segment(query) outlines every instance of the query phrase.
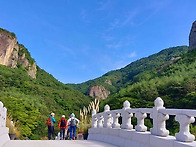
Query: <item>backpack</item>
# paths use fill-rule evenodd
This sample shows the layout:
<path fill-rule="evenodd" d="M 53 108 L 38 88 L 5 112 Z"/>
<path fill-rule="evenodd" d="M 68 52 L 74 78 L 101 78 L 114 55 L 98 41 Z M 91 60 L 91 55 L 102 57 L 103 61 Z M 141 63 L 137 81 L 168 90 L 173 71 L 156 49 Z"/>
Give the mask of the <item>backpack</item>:
<path fill-rule="evenodd" d="M 61 127 L 66 127 L 66 125 L 65 120 L 61 120 L 60 128 Z"/>
<path fill-rule="evenodd" d="M 70 126 L 76 126 L 76 121 L 73 117 L 73 119 L 71 119 L 70 124 Z"/>
<path fill-rule="evenodd" d="M 52 124 L 51 121 L 51 117 L 48 117 L 47 122 L 46 120 L 46 125 L 49 126 L 53 125 Z"/>

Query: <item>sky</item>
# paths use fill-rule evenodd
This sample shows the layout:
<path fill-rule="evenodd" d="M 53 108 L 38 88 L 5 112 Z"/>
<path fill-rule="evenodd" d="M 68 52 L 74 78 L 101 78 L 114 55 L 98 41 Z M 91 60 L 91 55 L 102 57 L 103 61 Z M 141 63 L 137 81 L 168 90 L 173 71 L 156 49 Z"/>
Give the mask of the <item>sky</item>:
<path fill-rule="evenodd" d="M 38 66 L 54 76 L 55 78 L 64 83 L 80 83 L 97 78 L 110 71 L 122 68 L 132 62 L 156 53 L 166 48 L 184 45 L 188 45 L 188 39 L 192 23 L 196 20 L 196 0 L 54 0 L 0 0 L 0 27 L 15 33 L 19 43 L 24 45 L 29 51 L 31 55 L 35 60 Z"/>

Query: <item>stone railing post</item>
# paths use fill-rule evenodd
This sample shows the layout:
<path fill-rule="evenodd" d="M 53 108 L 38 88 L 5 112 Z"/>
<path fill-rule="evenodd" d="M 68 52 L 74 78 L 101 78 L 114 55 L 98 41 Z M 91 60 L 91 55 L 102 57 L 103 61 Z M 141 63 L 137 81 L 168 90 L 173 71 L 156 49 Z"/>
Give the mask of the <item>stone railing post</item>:
<path fill-rule="evenodd" d="M 103 115 L 99 115 L 98 117 L 97 128 L 103 128 L 103 122 L 104 120 Z"/>
<path fill-rule="evenodd" d="M 113 114 L 112 112 L 113 121 L 112 128 L 120 128 L 120 124 L 119 124 L 118 120 L 120 116 L 120 113 L 118 113 L 114 112 Z"/>
<path fill-rule="evenodd" d="M 179 133 L 177 133 L 175 134 L 176 140 L 186 142 L 191 142 L 195 140 L 195 136 L 190 133 L 189 124 L 194 122 L 196 120 L 194 119 L 196 118 L 192 117 L 186 115 L 178 114 L 180 115 L 176 115 L 175 120 L 179 122 L 180 126 L 180 130 Z"/>
<path fill-rule="evenodd" d="M 95 108 L 92 112 L 92 128 L 97 128 L 97 122 L 98 120 L 96 116 L 95 117 L 96 112 Z"/>
<path fill-rule="evenodd" d="M 144 124 L 144 119 L 148 116 L 146 115 L 148 114 L 144 113 L 137 111 L 135 114 L 136 119 L 137 117 L 137 124 L 135 128 L 135 130 L 139 132 L 143 132 L 147 131 L 147 128 Z"/>
<path fill-rule="evenodd" d="M 4 106 L 3 108 L 3 104 L 0 100 L 0 146 L 3 146 L 3 144 L 10 140 L 9 135 L 8 137 L 9 128 L 6 127 L 6 122 L 7 110 Z"/>
<path fill-rule="evenodd" d="M 4 106 L 3 108 L 3 104 L 0 100 L 0 127 L 6 127 L 6 122 L 7 110 Z"/>
<path fill-rule="evenodd" d="M 123 108 L 121 113 L 122 119 L 121 129 L 133 129 L 133 125 L 131 123 L 131 118 L 133 115 L 133 114 L 126 111 L 126 109 L 130 109 L 130 105 L 129 101 L 126 100 L 123 104 Z"/>
<path fill-rule="evenodd" d="M 163 107 L 164 103 L 162 99 L 159 97 L 157 98 L 156 98 L 155 102 L 154 100 L 155 107 L 153 107 L 153 111 L 150 115 L 150 118 L 154 119 L 153 120 L 153 128 L 150 129 L 151 134 L 165 137 L 169 135 L 169 131 L 166 128 L 165 122 L 168 118 L 169 120 L 169 116 L 167 113 L 166 115 L 158 112 L 159 109 L 165 109 L 165 107 Z"/>
<path fill-rule="evenodd" d="M 3 104 L 0 100 L 0 127 L 2 127 L 3 123 L 2 114 Z"/>
<path fill-rule="evenodd" d="M 112 126 L 111 127 L 112 123 L 112 117 L 110 113 L 109 114 L 110 110 L 110 106 L 109 105 L 105 105 L 104 110 L 104 115 L 103 113 L 104 120 L 103 127 L 106 128 L 111 128 Z"/>

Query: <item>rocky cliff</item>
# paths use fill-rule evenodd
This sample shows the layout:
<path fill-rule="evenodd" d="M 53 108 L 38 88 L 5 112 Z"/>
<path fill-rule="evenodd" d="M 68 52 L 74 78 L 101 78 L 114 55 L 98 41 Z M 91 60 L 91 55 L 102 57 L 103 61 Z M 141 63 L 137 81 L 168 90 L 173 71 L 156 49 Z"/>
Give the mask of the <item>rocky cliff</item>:
<path fill-rule="evenodd" d="M 5 30 L 0 28 L 0 64 L 3 65 L 8 66 L 12 68 L 16 68 L 20 66 L 21 65 L 25 68 L 27 69 L 27 73 L 33 78 L 36 78 L 37 69 L 36 66 L 35 61 L 31 58 L 29 53 L 28 51 L 23 45 L 19 44 L 18 45 L 17 39 L 15 35 L 15 34 L 9 32 Z"/>
<path fill-rule="evenodd" d="M 111 92 L 106 89 L 104 88 L 106 87 L 100 86 L 94 86 L 90 87 L 88 94 L 90 94 L 88 95 L 94 98 L 104 99 L 108 97 L 110 93 Z"/>
<path fill-rule="evenodd" d="M 189 50 L 194 49 L 192 48 L 196 48 L 196 21 L 194 21 L 192 25 L 192 26 L 189 37 Z"/>

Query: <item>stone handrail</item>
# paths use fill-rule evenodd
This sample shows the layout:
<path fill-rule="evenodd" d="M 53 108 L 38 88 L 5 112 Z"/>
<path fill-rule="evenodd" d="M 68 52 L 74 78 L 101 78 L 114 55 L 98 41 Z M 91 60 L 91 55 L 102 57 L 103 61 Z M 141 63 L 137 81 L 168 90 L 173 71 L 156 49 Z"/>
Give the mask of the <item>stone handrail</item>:
<path fill-rule="evenodd" d="M 93 110 L 92 117 L 92 128 L 89 134 L 93 133 L 93 129 L 99 128 L 108 129 L 111 131 L 114 129 L 135 131 L 136 132 L 148 132 L 146 127 L 144 123 L 144 120 L 147 116 L 147 114 L 150 114 L 150 118 L 151 118 L 153 122 L 153 126 L 150 130 L 150 134 L 155 136 L 159 136 L 163 138 L 165 137 L 165 138 L 169 137 L 169 130 L 166 129 L 166 120 L 170 119 L 169 118 L 169 115 L 173 115 L 175 116 L 175 120 L 180 124 L 179 132 L 175 134 L 175 140 L 181 142 L 185 142 L 194 143 L 196 146 L 196 142 L 194 142 L 195 138 L 195 136 L 191 134 L 189 129 L 189 125 L 195 121 L 196 114 L 196 110 L 180 109 L 165 109 L 163 100 L 159 97 L 154 101 L 154 107 L 152 108 L 136 108 L 132 109 L 131 110 L 129 101 L 125 101 L 122 109 L 114 110 L 110 110 L 109 104 L 104 107 L 104 112 L 103 112 L 96 114 L 96 110 Z M 131 122 L 131 119 L 134 114 L 137 119 L 137 124 L 134 130 Z M 119 120 L 120 115 L 122 118 L 122 122 L 120 125 Z"/>

